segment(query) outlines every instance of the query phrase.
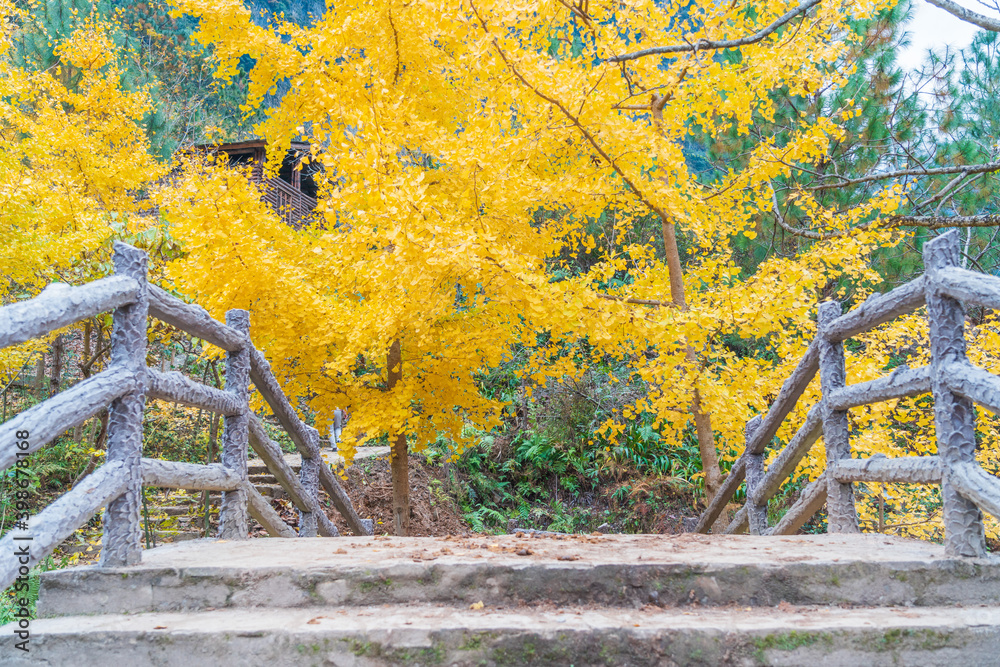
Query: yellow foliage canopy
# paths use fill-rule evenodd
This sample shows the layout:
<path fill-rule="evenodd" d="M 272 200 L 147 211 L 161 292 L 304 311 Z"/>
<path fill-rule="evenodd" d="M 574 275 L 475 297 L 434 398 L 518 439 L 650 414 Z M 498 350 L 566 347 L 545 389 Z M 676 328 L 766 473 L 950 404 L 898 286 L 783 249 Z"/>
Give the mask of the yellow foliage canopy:
<path fill-rule="evenodd" d="M 272 147 L 272 169 L 293 139 L 309 140 L 323 169 L 318 221 L 303 232 L 286 228 L 259 201 L 259 193 L 233 173 L 198 164 L 182 188 L 164 199 L 165 212 L 188 254 L 169 269 L 179 288 L 220 314 L 229 307 L 250 308 L 254 331 L 292 392 L 304 397 L 325 423 L 339 404 L 355 415 L 345 436 L 406 433 L 419 448 L 444 433 L 461 446 L 470 440 L 467 423 L 485 429 L 497 424 L 502 404 L 478 393 L 473 376 L 499 363 L 514 346 L 526 346 L 534 353 L 527 374 L 538 381 L 575 375 L 590 359 L 566 356 L 563 342 L 586 340 L 595 360 L 607 355 L 629 360 L 652 390 L 633 410 L 654 412 L 663 438 L 680 442 L 697 387 L 726 457 L 741 449 L 743 425 L 752 413 L 764 411 L 813 335 L 815 303 L 836 280 L 862 285 L 879 279 L 868 263 L 874 250 L 903 240 L 904 232 L 869 225 L 865 230 L 815 243 L 793 258 L 773 256 L 746 276 L 733 259 L 733 238 L 755 235 L 760 215 L 771 208 L 771 179 L 817 166 L 856 109 L 798 122 L 785 139 L 762 135 L 743 165 L 710 179 L 691 171 L 683 149 L 694 127 L 710 134 L 750 131 L 755 117 L 772 118 L 775 91 L 802 96 L 841 85 L 852 66 L 841 58 L 856 37 L 849 25 L 893 4 L 885 0 L 822 3 L 802 20 L 740 49 L 737 59 L 697 50 L 614 63 L 609 59 L 648 46 L 752 35 L 798 3 L 776 0 L 742 3 L 641 1 L 571 4 L 555 0 L 337 1 L 309 28 L 274 18 L 268 27 L 255 26 L 240 0 L 176 0 L 177 9 L 200 19 L 198 39 L 214 48 L 221 77 L 233 76 L 245 56 L 252 58 L 249 110 L 282 91 L 259 130 Z M 651 215 L 676 224 L 688 243 L 683 282 L 688 308 L 634 306 L 625 299 L 670 302 L 670 270 L 640 228 Z M 846 215 L 826 209 L 803 192 L 795 202 L 805 215 L 834 230 L 895 212 L 903 192 L 889 187 Z M 585 226 L 600 219 L 617 242 L 583 275 L 561 277 L 568 256 L 595 250 Z M 742 357 L 719 342 L 725 333 L 771 341 L 777 361 Z M 875 424 L 885 409 L 872 407 L 859 450 L 897 452 L 901 443 Z M 872 342 L 850 372 L 856 381 L 884 373 L 889 353 Z M 403 341 L 403 382 L 387 393 L 386 349 L 397 339 Z M 910 320 L 871 335 L 890 344 L 907 340 L 914 323 Z M 605 295 L 609 282 L 625 270 L 632 282 Z M 624 425 L 608 422 L 604 432 L 613 440 Z M 904 402 L 901 420 L 924 409 Z M 821 457 L 806 463 L 807 473 L 822 465 Z"/>
<path fill-rule="evenodd" d="M 679 42 L 700 21 L 705 37 L 749 33 L 788 10 L 786 2 L 760 2 L 757 16 L 715 3 L 695 4 L 689 22 L 673 21 L 680 7 L 643 2 L 591 6 L 585 18 L 558 2 L 337 2 L 310 28 L 274 20 L 271 28 L 256 27 L 239 1 L 184 0 L 177 7 L 201 19 L 197 38 L 213 46 L 223 77 L 234 73 L 242 56 L 252 57 L 250 106 L 258 105 L 281 84 L 288 90 L 260 128 L 279 156 L 294 138 L 307 137 L 324 169 L 320 223 L 304 233 L 284 229 L 246 191 L 223 174 L 195 177 L 167 214 L 189 254 L 171 270 L 180 288 L 217 309 L 247 306 L 272 358 L 288 360 L 282 372 L 324 417 L 339 403 L 354 409 L 354 433 L 408 432 L 422 445 L 443 432 L 461 443 L 466 420 L 484 428 L 496 423 L 500 404 L 478 395 L 473 374 L 500 361 L 514 343 L 535 346 L 537 331 L 550 335 L 536 355 L 537 370 L 550 377 L 574 371 L 571 363 L 549 364 L 560 341 L 586 337 L 596 353 L 623 357 L 655 345 L 660 356 L 636 367 L 657 388 L 642 407 L 657 412 L 666 436 L 684 429 L 693 386 L 701 388 L 724 441 L 735 443 L 749 409 L 762 408 L 776 374 L 713 348 L 713 339 L 725 331 L 765 337 L 783 332 L 781 355 L 792 360 L 800 351 L 819 289 L 836 275 L 869 276 L 865 258 L 873 247 L 896 240 L 887 232 L 824 242 L 793 260 L 772 259 L 755 275 L 740 281 L 729 239 L 753 229 L 771 177 L 822 158 L 839 129 L 836 118 L 802 126 L 784 146 L 762 141 L 747 168 L 706 183 L 689 171 L 681 146 L 691 127 L 747 129 L 755 112 L 767 114 L 771 91 L 783 86 L 800 93 L 835 83 L 846 22 L 877 10 L 881 2 L 826 4 L 794 31 L 743 49 L 740 64 L 725 64 L 708 53 L 682 53 L 665 67 L 658 57 L 634 60 L 625 69 L 606 60 L 635 46 L 626 36 L 640 35 L 642 44 Z M 651 212 L 673 218 L 694 244 L 685 279 L 690 310 L 646 309 L 597 296 L 603 283 L 626 267 L 635 280 L 620 296 L 665 300 L 670 282 L 666 265 L 633 230 Z M 630 240 L 619 254 L 607 254 L 584 276 L 551 280 L 563 250 L 593 245 L 581 226 L 613 210 L 616 237 Z M 404 382 L 390 395 L 384 394 L 384 351 L 396 337 L 404 342 Z M 655 113 L 630 110 L 640 86 L 663 96 Z M 711 369 L 693 368 L 683 355 L 687 345 L 710 351 Z M 869 211 L 892 212 L 897 198 L 886 195 L 870 202 Z"/>
<path fill-rule="evenodd" d="M 57 68 L 38 72 L 15 66 L 9 56 L 19 13 L 12 2 L 0 2 L 0 13 L 4 18 L 4 32 L 0 33 L 0 231 L 1 303 L 33 296 L 52 280 L 75 283 L 109 273 L 108 251 L 110 238 L 135 232 L 136 194 L 165 171 L 148 152 L 148 141 L 139 123 L 150 108 L 150 101 L 144 91 L 123 91 L 114 48 L 103 23 L 89 20 L 55 48 L 61 62 L 80 73 L 79 82 L 70 89 L 64 83 Z M 38 344 L 0 350 L 0 377 L 17 371 Z"/>

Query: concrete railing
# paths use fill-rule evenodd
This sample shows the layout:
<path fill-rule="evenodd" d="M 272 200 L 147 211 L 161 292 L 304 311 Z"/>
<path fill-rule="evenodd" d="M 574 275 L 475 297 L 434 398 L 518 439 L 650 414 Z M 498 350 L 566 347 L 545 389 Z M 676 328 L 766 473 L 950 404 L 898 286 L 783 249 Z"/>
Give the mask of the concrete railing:
<path fill-rule="evenodd" d="M 222 491 L 219 538 L 235 540 L 248 538 L 248 515 L 258 521 L 274 537 L 336 536 L 339 532 L 320 506 L 319 488 L 321 484 L 355 534 L 372 534 L 371 522 L 360 519 L 335 475 L 321 458 L 318 432 L 300 420 L 274 376 L 264 356 L 251 342 L 247 310 L 229 310 L 225 324 L 214 319 L 202 308 L 191 305 L 146 282 L 147 254 L 123 243 L 115 243 L 115 275 L 78 287 L 51 285 L 36 298 L 0 308 L 0 347 L 15 345 L 112 309 L 111 359 L 107 369 L 0 424 L 0 471 L 14 466 L 27 467 L 29 455 L 104 409 L 109 408 L 107 461 L 43 511 L 19 523 L 0 540 L 0 588 L 4 588 L 46 556 L 105 506 L 100 566 L 111 567 L 134 564 L 142 558 L 140 515 L 142 486 Z M 221 464 L 200 465 L 143 458 L 142 424 L 145 399 L 160 399 L 201 408 L 224 415 Z M 209 387 L 175 372 L 163 373 L 146 367 L 147 318 L 151 316 L 227 351 L 225 391 Z M 299 532 L 288 526 L 248 480 L 247 455 L 252 446 L 299 510 Z M 300 475 L 296 476 L 249 407 L 249 385 L 252 380 L 302 455 Z"/>
<path fill-rule="evenodd" d="M 964 330 L 965 316 L 962 302 L 1000 310 L 1000 279 L 959 268 L 960 248 L 957 232 L 949 232 L 928 243 L 924 249 L 925 275 L 885 294 L 877 295 L 844 315 L 838 302 L 825 302 L 819 305 L 817 335 L 766 415 L 754 417 L 746 424 L 746 449 L 696 525 L 696 532 L 709 532 L 742 482 L 746 479 L 746 502 L 722 533 L 792 534 L 825 505 L 830 533 L 859 532 L 852 483 L 858 482 L 941 484 L 947 554 L 976 557 L 986 555 L 981 509 L 1000 518 L 1000 480 L 979 468 L 975 458 L 975 402 L 1000 415 L 1000 377 L 972 365 L 966 358 Z M 852 407 L 927 393 L 934 394 L 938 456 L 852 459 L 847 416 Z M 888 376 L 847 386 L 843 341 L 926 305 L 930 329 L 930 366 L 913 369 L 902 366 Z M 767 526 L 767 504 L 821 435 L 825 442 L 827 465 L 825 472 L 803 490 L 799 498 L 775 526 Z M 763 452 L 816 373 L 820 372 L 821 401 L 808 412 L 805 421 L 765 472 L 763 464 Z"/>

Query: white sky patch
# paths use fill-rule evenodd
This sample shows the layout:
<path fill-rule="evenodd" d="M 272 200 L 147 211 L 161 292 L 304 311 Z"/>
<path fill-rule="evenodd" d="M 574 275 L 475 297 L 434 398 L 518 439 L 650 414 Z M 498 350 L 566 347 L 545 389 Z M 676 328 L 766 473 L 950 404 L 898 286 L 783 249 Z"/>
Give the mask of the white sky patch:
<path fill-rule="evenodd" d="M 957 18 L 949 13 L 922 0 L 914 0 L 914 18 L 905 28 L 909 34 L 911 43 L 909 47 L 900 51 L 897 56 L 897 62 L 903 70 L 917 69 L 925 60 L 928 50 L 942 51 L 946 45 L 956 50 L 967 47 L 980 28 Z M 990 16 L 997 14 L 973 0 L 959 0 L 960 4 L 971 10 Z"/>

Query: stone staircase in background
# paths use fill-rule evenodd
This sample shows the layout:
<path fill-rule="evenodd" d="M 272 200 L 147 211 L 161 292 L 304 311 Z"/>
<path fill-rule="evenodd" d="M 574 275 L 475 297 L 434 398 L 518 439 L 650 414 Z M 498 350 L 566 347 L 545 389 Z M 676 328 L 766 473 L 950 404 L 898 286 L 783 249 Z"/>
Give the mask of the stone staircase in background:
<path fill-rule="evenodd" d="M 757 666 L 762 665 L 935 666 L 1000 665 L 1000 561 L 948 558 L 938 545 L 876 535 L 757 536 L 647 535 L 518 535 L 465 538 L 342 537 L 302 540 L 198 541 L 173 544 L 146 551 L 141 565 L 113 569 L 79 568 L 43 573 L 38 618 L 31 625 L 31 655 L 4 654 L 2 663 L 12 665 L 176 665 L 249 666 L 514 665 Z"/>
<path fill-rule="evenodd" d="M 180 542 L 204 537 L 204 504 L 202 492 L 192 491 L 165 491 L 150 497 L 147 507 L 152 540 L 158 545 L 169 542 Z M 289 497 L 264 462 L 258 459 L 249 459 L 248 464 L 248 479 L 263 497 L 273 500 L 285 500 Z M 209 491 L 209 536 L 215 536 L 218 530 L 218 510 L 221 492 Z M 355 463 L 389 455 L 390 448 L 386 446 L 358 447 Z M 331 449 L 321 452 L 325 461 L 336 469 L 343 465 L 343 458 Z M 284 459 L 294 473 L 299 473 L 301 466 L 301 456 L 297 454 L 286 454 Z M 64 548 L 65 553 L 86 549 L 88 545 L 84 544 L 77 547 Z"/>
<path fill-rule="evenodd" d="M 250 459 L 248 463 L 248 470 L 249 480 L 263 496 L 274 499 L 286 499 L 287 495 L 274 476 L 268 469 L 265 463 L 258 459 Z M 390 455 L 390 446 L 363 446 L 357 448 L 354 463 L 358 464 L 364 461 Z M 343 456 L 332 450 L 323 450 L 321 453 L 325 461 L 335 470 L 343 467 L 344 461 Z M 301 466 L 301 456 L 297 454 L 287 454 L 283 455 L 286 462 L 295 473 L 299 473 Z"/>

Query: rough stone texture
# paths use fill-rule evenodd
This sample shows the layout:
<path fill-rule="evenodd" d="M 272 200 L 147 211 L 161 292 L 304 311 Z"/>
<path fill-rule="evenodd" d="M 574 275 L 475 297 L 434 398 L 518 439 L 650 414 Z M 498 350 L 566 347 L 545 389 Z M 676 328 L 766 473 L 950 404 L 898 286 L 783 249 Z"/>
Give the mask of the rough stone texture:
<path fill-rule="evenodd" d="M 777 534 L 794 531 L 826 501 L 829 532 L 856 532 L 858 528 L 851 483 L 855 481 L 881 482 L 942 483 L 948 551 L 956 555 L 981 556 L 985 554 L 982 518 L 977 503 L 992 513 L 1000 508 L 1000 481 L 975 467 L 974 401 L 1000 415 L 1000 378 L 969 363 L 965 357 L 964 312 L 958 300 L 1000 309 L 1000 279 L 958 268 L 959 249 L 957 232 L 948 232 L 925 246 L 925 275 L 886 294 L 874 296 L 844 316 L 837 302 L 820 304 L 817 339 L 789 379 L 757 432 L 748 438 L 746 452 L 734 465 L 722 488 L 699 519 L 695 531 L 707 532 L 746 476 L 748 502 L 725 529 L 724 534 L 739 532 L 749 525 L 752 533 L 759 513 L 821 433 L 825 436 L 829 474 L 823 475 L 829 488 L 823 494 L 815 483 L 809 487 L 773 532 Z M 919 394 L 933 391 L 940 457 L 907 458 L 891 461 L 876 457 L 864 461 L 850 460 L 848 408 Z M 918 308 L 926 302 L 930 322 L 932 365 L 912 370 L 904 366 L 883 378 L 847 387 L 842 340 Z M 813 374 L 818 355 L 823 401 L 811 410 L 804 425 L 774 462 L 769 472 L 762 475 L 755 455 L 760 453 Z"/>
<path fill-rule="evenodd" d="M 746 467 L 747 501 L 745 505 L 749 532 L 753 535 L 759 535 L 764 534 L 768 527 L 767 520 L 767 503 L 759 504 L 750 500 L 763 481 L 764 469 L 763 453 L 753 453 L 748 450 L 746 453 L 747 459 Z M 748 422 L 745 428 L 745 442 L 749 445 L 755 432 L 760 426 L 762 417 L 758 414 Z"/>
<path fill-rule="evenodd" d="M 976 462 L 954 463 L 948 471 L 948 483 L 960 494 L 994 516 L 1000 518 L 1000 480 L 986 472 Z"/>
<path fill-rule="evenodd" d="M 319 508 L 319 468 L 322 463 L 322 458 L 318 455 L 311 458 L 305 458 L 301 459 L 299 478 L 303 488 L 308 496 L 311 508 Z M 318 525 L 317 520 L 319 512 L 305 511 L 299 509 L 299 537 L 316 537 L 318 533 Z M 310 429 L 310 437 L 319 450 L 319 435 L 314 429 Z"/>
<path fill-rule="evenodd" d="M 204 465 L 142 458 L 143 486 L 194 490 L 232 491 L 240 487 L 242 480 L 238 474 L 220 464 Z"/>
<path fill-rule="evenodd" d="M 776 525 L 768 531 L 768 535 L 790 535 L 794 533 L 826 504 L 829 485 L 826 472 L 805 487 L 797 500 Z"/>
<path fill-rule="evenodd" d="M 142 479 L 143 417 L 145 401 L 145 384 L 148 304 L 147 257 L 143 251 L 116 241 L 114 259 L 116 274 L 133 279 L 138 285 L 133 303 L 120 307 L 114 311 L 111 338 L 110 365 L 127 369 L 134 374 L 134 389 L 113 401 L 109 409 L 106 461 L 120 461 L 124 466 L 127 482 L 124 492 L 109 503 L 104 515 L 104 528 L 100 560 L 101 566 L 112 567 L 137 563 L 142 555 L 140 516 Z"/>
<path fill-rule="evenodd" d="M 248 500 L 248 511 L 251 516 L 266 529 L 269 535 L 273 537 L 293 538 L 297 537 L 295 531 L 283 521 L 267 500 L 249 482 L 245 481 L 241 483 Z"/>
<path fill-rule="evenodd" d="M 328 465 L 324 463 L 319 466 L 319 478 L 321 484 L 336 508 L 345 519 L 355 535 L 373 535 L 373 523 L 369 520 L 362 520 L 357 513 L 339 481 Z"/>
<path fill-rule="evenodd" d="M 967 362 L 957 362 L 943 366 L 941 370 L 946 384 L 953 391 L 985 407 L 995 414 L 1000 414 L 1000 378 Z"/>
<path fill-rule="evenodd" d="M 78 288 L 59 283 L 50 284 L 37 297 L 0 308 L 0 348 L 18 344 L 49 333 L 100 313 L 129 304 L 135 301 L 139 285 L 131 276 L 118 275 L 94 281 Z"/>
<path fill-rule="evenodd" d="M 810 449 L 822 433 L 822 414 L 821 405 L 817 405 L 810 409 L 803 424 L 789 442 L 770 465 L 760 485 L 753 492 L 748 492 L 748 496 L 753 503 L 759 505 L 765 505 L 777 492 L 782 484 L 794 471 L 801 460 Z"/>
<path fill-rule="evenodd" d="M 863 303 L 846 314 L 839 316 L 829 324 L 823 335 L 828 341 L 837 343 L 915 310 L 925 303 L 925 277 L 921 276 L 886 293 L 872 295 Z"/>
<path fill-rule="evenodd" d="M 784 383 L 778 395 L 767 414 L 763 418 L 759 429 L 755 432 L 752 442 L 748 444 L 748 449 L 755 453 L 762 453 L 771 442 L 784 420 L 795 406 L 799 398 L 817 372 L 819 360 L 817 340 L 809 347 L 794 371 Z M 733 467 L 719 491 L 699 519 L 694 531 L 704 533 L 709 531 L 744 479 L 745 472 L 744 463 L 741 458 Z"/>
<path fill-rule="evenodd" d="M 226 392 L 245 408 L 242 412 L 224 417 L 221 458 L 223 465 L 234 472 L 242 480 L 247 480 L 247 461 L 249 442 L 249 410 L 248 406 L 250 361 L 250 349 L 249 345 L 241 350 L 227 352 L 226 377 Z M 242 540 L 248 537 L 247 491 L 244 485 L 234 490 L 223 492 L 219 513 L 220 521 L 219 535 L 221 539 Z M 249 313 L 244 310 L 234 309 L 227 312 L 226 325 L 249 341 Z"/>
<path fill-rule="evenodd" d="M 238 397 L 229 392 L 213 388 L 192 380 L 177 371 L 163 373 L 147 367 L 147 398 L 159 399 L 200 408 L 227 416 L 237 415 L 247 410 L 246 405 L 240 403 Z"/>
<path fill-rule="evenodd" d="M 971 305 L 978 305 L 993 309 L 1000 309 L 1000 278 L 964 269 L 956 265 L 942 267 L 935 276 L 935 284 L 940 293 Z"/>
<path fill-rule="evenodd" d="M 823 432 L 826 451 L 827 465 L 840 459 L 850 458 L 849 424 L 847 411 L 835 409 L 830 403 L 830 398 L 847 384 L 843 343 L 827 341 L 827 327 L 841 315 L 842 309 L 839 302 L 827 301 L 819 305 L 818 318 L 819 367 L 823 397 Z M 855 533 L 859 531 L 851 483 L 841 483 L 831 476 L 827 476 L 827 494 L 828 533 Z"/>
<path fill-rule="evenodd" d="M 301 421 L 295 412 L 274 376 L 264 355 L 254 347 L 250 349 L 250 376 L 255 386 L 270 406 L 273 412 L 296 446 L 303 459 L 317 458 L 319 465 L 319 481 L 336 508 L 340 512 L 356 535 L 371 534 L 367 524 L 361 520 L 336 476 L 325 462 L 321 462 L 319 442 L 318 438 L 314 438 L 309 427 Z"/>
<path fill-rule="evenodd" d="M 938 456 L 916 457 L 904 457 L 889 459 L 883 455 L 878 454 L 866 459 L 842 459 L 828 467 L 831 475 L 840 482 L 862 482 L 910 483 L 939 484 L 942 479 L 942 466 Z"/>
<path fill-rule="evenodd" d="M 250 376 L 257 390 L 267 402 L 281 425 L 285 430 L 304 458 L 311 458 L 319 455 L 319 449 L 313 441 L 305 423 L 299 418 L 270 369 L 270 365 L 262 353 L 254 347 L 250 349 Z"/>
<path fill-rule="evenodd" d="M 121 366 L 112 366 L 12 418 L 0 426 L 0 470 L 8 468 L 17 461 L 17 452 L 35 452 L 66 431 L 82 423 L 106 407 L 112 401 L 135 389 L 135 375 L 132 370 Z M 26 431 L 31 435 L 26 439 L 16 437 L 17 433 Z M 17 446 L 18 442 L 28 442 L 27 447 L 23 449 Z"/>
<path fill-rule="evenodd" d="M 237 331 L 212 318 L 206 310 L 199 306 L 185 303 L 157 286 L 151 286 L 149 293 L 149 313 L 154 317 L 192 335 L 229 352 L 239 351 L 249 344 L 249 339 Z"/>
<path fill-rule="evenodd" d="M 890 375 L 866 382 L 846 386 L 831 393 L 826 399 L 832 410 L 846 410 L 853 407 L 906 397 L 911 397 L 930 392 L 929 367 L 911 369 L 904 365 L 895 369 Z"/>
<path fill-rule="evenodd" d="M 251 446 L 266 466 L 268 470 L 282 487 L 299 510 L 309 510 L 310 505 L 307 492 L 287 462 L 278 444 L 270 439 L 256 415 L 251 415 L 249 427 L 249 441 Z"/>
<path fill-rule="evenodd" d="M 724 509 L 745 479 L 746 459 L 741 456 L 734 463 L 719 490 L 703 512 L 693 530 L 697 533 L 707 533 L 712 529 Z"/>
<path fill-rule="evenodd" d="M 189 541 L 147 550 L 142 565 L 108 570 L 86 566 L 43 573 L 39 616 L 158 611 L 205 610 L 209 608 L 434 603 L 466 606 L 481 601 L 490 606 L 524 603 L 596 604 L 623 609 L 648 604 L 668 607 L 801 604 L 911 605 L 994 604 L 1000 596 L 1000 563 L 989 559 L 948 559 L 939 545 L 878 535 L 756 536 L 704 536 L 690 533 L 676 536 L 626 535 L 554 537 L 483 536 L 471 539 L 341 537 L 290 541 L 262 539 L 241 542 Z"/>
<path fill-rule="evenodd" d="M 270 440 L 258 419 L 251 413 L 250 420 L 250 444 L 268 470 L 282 487 L 300 512 L 310 512 L 316 521 L 319 534 L 328 537 L 339 536 L 339 530 L 329 519 L 321 507 L 318 494 L 318 481 L 315 494 L 310 494 L 295 475 L 287 459 L 298 459 L 297 464 L 301 470 L 303 461 L 310 461 L 293 455 L 284 455 L 277 444 Z"/>
<path fill-rule="evenodd" d="M 43 560 L 64 540 L 88 521 L 102 507 L 122 493 L 128 484 L 124 464 L 120 461 L 111 461 L 101 466 L 41 512 L 28 519 L 28 530 L 11 529 L 0 542 L 0 588 L 4 589 L 13 583 L 21 566 L 32 567 Z M 16 553 L 22 546 L 27 546 L 29 557 L 27 563 L 21 563 Z"/>
<path fill-rule="evenodd" d="M 931 381 L 934 398 L 935 423 L 939 455 L 945 466 L 960 463 L 975 462 L 975 415 L 972 401 L 949 388 L 946 371 L 948 365 L 967 361 L 964 332 L 965 313 L 959 301 L 939 293 L 937 278 L 940 271 L 959 264 L 960 251 L 957 230 L 942 235 L 925 245 L 924 252 L 925 274 L 928 280 L 926 298 L 930 332 L 931 354 Z M 950 482 L 947 473 L 941 486 L 947 550 L 953 555 L 978 556 L 985 554 L 985 539 L 981 513 L 975 503 L 959 494 Z"/>
<path fill-rule="evenodd" d="M 749 526 L 748 517 L 748 505 L 744 504 L 736 513 L 731 521 L 721 533 L 725 535 L 732 535 L 747 532 Z"/>
<path fill-rule="evenodd" d="M 415 665 L 486 666 L 545 665 L 663 667 L 726 667 L 823 665 L 827 667 L 953 667 L 957 665 L 995 665 L 1000 649 L 1000 612 L 995 608 L 935 608 L 819 609 L 790 607 L 783 610 L 697 608 L 685 611 L 647 608 L 641 610 L 595 609 L 590 607 L 470 609 L 424 605 L 389 607 L 246 610 L 223 610 L 193 614 L 171 613 L 40 620 L 32 624 L 31 656 L 6 655 L 7 664 L 19 666 L 190 665 L 282 667 Z"/>

